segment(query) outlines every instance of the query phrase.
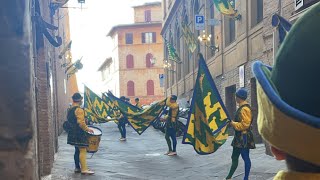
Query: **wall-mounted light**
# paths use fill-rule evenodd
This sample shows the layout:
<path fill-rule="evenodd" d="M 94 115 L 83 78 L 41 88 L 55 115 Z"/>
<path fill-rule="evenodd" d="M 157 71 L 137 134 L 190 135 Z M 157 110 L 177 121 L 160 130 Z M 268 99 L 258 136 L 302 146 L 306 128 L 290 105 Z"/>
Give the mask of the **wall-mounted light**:
<path fill-rule="evenodd" d="M 212 51 L 216 51 L 219 52 L 219 45 L 212 45 L 208 46 Z"/>
<path fill-rule="evenodd" d="M 163 66 L 166 70 L 167 69 L 171 67 L 171 63 L 168 62 L 168 60 L 164 60 Z"/>
<path fill-rule="evenodd" d="M 65 54 L 65 53 L 71 49 L 71 47 L 72 41 L 70 41 L 64 48 L 60 53 L 58 57 L 60 58 L 58 59 L 62 59 L 62 58 Z"/>
<path fill-rule="evenodd" d="M 170 69 L 172 65 L 172 64 L 167 61 L 169 60 L 164 60 L 163 64 L 163 68 L 170 72 L 177 72 L 174 70 Z"/>
<path fill-rule="evenodd" d="M 153 66 L 156 62 L 156 59 L 157 58 L 154 57 L 150 58 L 150 61 Z"/>
<path fill-rule="evenodd" d="M 205 29 L 204 31 L 203 29 L 202 34 L 199 35 L 198 38 L 199 41 L 204 43 L 209 42 L 210 42 L 211 38 L 211 34 L 206 34 Z"/>

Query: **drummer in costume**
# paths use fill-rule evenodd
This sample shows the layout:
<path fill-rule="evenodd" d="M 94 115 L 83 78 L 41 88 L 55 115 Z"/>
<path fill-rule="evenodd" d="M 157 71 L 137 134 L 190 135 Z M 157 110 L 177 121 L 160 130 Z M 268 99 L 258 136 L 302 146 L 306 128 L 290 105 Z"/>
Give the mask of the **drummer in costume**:
<path fill-rule="evenodd" d="M 258 129 L 264 140 L 268 142 L 274 155 L 277 160 L 286 160 L 287 170 L 278 172 L 274 179 L 277 180 L 320 180 L 320 85 L 319 81 L 320 73 L 320 59 L 319 55 L 320 43 L 320 3 L 317 3 L 303 14 L 294 24 L 283 42 L 277 54 L 273 68 L 258 61 L 253 64 L 253 72 L 257 80 L 258 110 Z"/>
<path fill-rule="evenodd" d="M 75 146 L 75 152 L 74 156 L 75 166 L 75 173 L 80 173 L 89 175 L 94 174 L 94 172 L 89 170 L 87 166 L 86 159 L 86 152 L 87 154 L 86 148 L 88 145 L 87 133 L 93 133 L 93 130 L 89 129 L 85 122 L 85 116 L 84 111 L 81 107 L 83 98 L 79 93 L 75 93 L 72 97 L 73 103 L 71 109 L 70 107 L 67 114 L 67 118 L 70 125 L 70 129 L 68 133 L 67 143 Z"/>
<path fill-rule="evenodd" d="M 237 168 L 240 154 L 245 164 L 245 171 L 244 180 L 248 180 L 251 166 L 251 161 L 249 155 L 249 153 L 250 149 L 254 149 L 255 145 L 251 128 L 252 120 L 252 114 L 250 106 L 246 101 L 247 97 L 247 90 L 243 88 L 240 88 L 240 89 L 236 91 L 236 101 L 239 105 L 239 107 L 235 114 L 235 120 L 230 122 L 230 125 L 234 128 L 235 132 L 234 138 L 231 145 L 233 146 L 233 150 L 231 158 L 232 159 L 232 163 L 228 176 L 225 178 L 230 180 L 234 173 Z"/>

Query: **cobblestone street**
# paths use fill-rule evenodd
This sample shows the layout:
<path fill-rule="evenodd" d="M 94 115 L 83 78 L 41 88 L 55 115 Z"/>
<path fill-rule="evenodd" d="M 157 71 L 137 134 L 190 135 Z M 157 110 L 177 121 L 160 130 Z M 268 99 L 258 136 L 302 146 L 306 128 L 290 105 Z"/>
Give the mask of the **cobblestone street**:
<path fill-rule="evenodd" d="M 92 158 L 88 160 L 88 166 L 96 173 L 91 176 L 85 176 L 73 173 L 74 167 L 73 159 L 74 147 L 66 144 L 66 132 L 59 137 L 59 153 L 57 154 L 52 173 L 48 178 L 55 179 L 88 179 L 93 180 L 116 179 L 144 180 L 147 179 L 179 179 L 183 180 L 192 179 L 222 179 L 226 176 L 231 164 L 230 156 L 232 151 L 231 142 L 231 138 L 214 154 L 203 156 L 197 155 L 194 151 L 192 146 L 181 144 L 182 137 L 178 138 L 178 144 L 177 146 L 178 156 L 172 157 L 163 155 L 167 148 L 163 133 L 150 126 L 140 137 L 131 127 L 127 127 L 127 142 L 121 142 L 118 140 L 120 135 L 116 124 L 112 123 L 107 123 L 97 127 L 101 128 L 103 133 L 98 152 L 94 154 Z M 251 151 L 251 156 L 252 166 L 250 179 L 254 180 L 271 179 L 279 169 L 285 169 L 284 162 L 279 162 L 264 154 L 264 148 L 263 144 L 259 144 L 256 149 Z M 239 166 L 235 174 L 234 179 L 242 179 L 244 169 L 242 160 L 240 160 Z M 88 154 L 88 159 L 92 155 Z"/>

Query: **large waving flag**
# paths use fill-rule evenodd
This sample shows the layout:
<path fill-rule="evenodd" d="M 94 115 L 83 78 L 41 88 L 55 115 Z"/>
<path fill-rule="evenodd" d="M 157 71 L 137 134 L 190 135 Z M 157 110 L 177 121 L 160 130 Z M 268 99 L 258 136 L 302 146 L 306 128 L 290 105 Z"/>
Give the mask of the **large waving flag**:
<path fill-rule="evenodd" d="M 169 60 L 174 61 L 178 63 L 182 63 L 182 62 L 179 56 L 176 52 L 176 50 L 172 44 L 165 39 L 165 41 L 167 48 L 168 52 L 168 56 Z"/>
<path fill-rule="evenodd" d="M 108 115 L 112 118 L 116 118 L 120 117 L 121 114 L 120 111 L 116 105 L 115 106 L 113 102 L 104 92 L 102 95 L 102 100 L 106 103 L 109 108 L 107 110 Z"/>
<path fill-rule="evenodd" d="M 183 144 L 191 144 L 194 148 L 197 153 L 203 155 L 212 153 L 216 151 L 220 146 L 224 144 L 228 137 L 227 129 L 228 117 L 226 110 L 206 64 L 201 54 L 200 53 L 198 73 L 194 89 L 192 101 L 190 109 L 190 113 L 188 118 L 186 131 L 183 138 Z"/>
<path fill-rule="evenodd" d="M 129 123 L 136 132 L 140 135 L 147 129 L 156 118 L 160 115 L 164 108 L 166 104 L 166 99 L 163 100 L 157 103 L 146 109 L 142 110 L 128 103 L 123 101 L 109 93 L 108 92 L 108 97 L 111 97 L 110 98 L 119 109 L 124 116 L 128 119 Z"/>
<path fill-rule="evenodd" d="M 85 85 L 84 98 L 84 108 L 86 116 L 86 118 L 89 122 L 96 123 L 104 123 L 109 121 L 107 118 L 110 107 L 97 95 L 91 90 L 86 86 Z"/>
<path fill-rule="evenodd" d="M 272 17 L 272 26 L 274 27 L 278 27 L 279 35 L 279 42 L 282 43 L 286 35 L 287 35 L 291 28 L 292 24 L 285 19 L 279 15 L 278 14 L 274 14 Z"/>
<path fill-rule="evenodd" d="M 224 15 L 232 18 L 239 19 L 240 17 L 240 15 L 237 10 L 235 10 L 233 6 L 235 5 L 232 6 L 229 0 L 213 0 L 214 3 L 216 8 Z"/>
<path fill-rule="evenodd" d="M 197 41 L 190 29 L 188 25 L 187 24 L 183 22 L 182 25 L 182 30 L 184 37 L 185 43 L 187 44 L 188 48 L 188 50 L 192 53 L 196 50 L 197 46 Z"/>

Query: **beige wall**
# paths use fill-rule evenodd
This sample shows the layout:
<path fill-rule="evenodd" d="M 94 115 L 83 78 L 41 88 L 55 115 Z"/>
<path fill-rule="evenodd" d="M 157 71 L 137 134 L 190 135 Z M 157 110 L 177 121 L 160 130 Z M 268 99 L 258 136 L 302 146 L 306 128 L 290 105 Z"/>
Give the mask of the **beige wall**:
<path fill-rule="evenodd" d="M 138 7 L 134 8 L 134 22 L 136 23 L 145 22 L 145 10 L 151 10 L 151 21 L 161 21 L 162 19 L 162 13 L 161 4 L 157 5 L 154 5 Z"/>

